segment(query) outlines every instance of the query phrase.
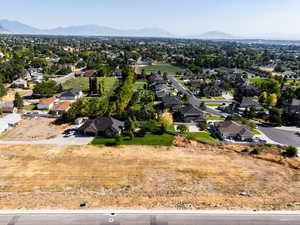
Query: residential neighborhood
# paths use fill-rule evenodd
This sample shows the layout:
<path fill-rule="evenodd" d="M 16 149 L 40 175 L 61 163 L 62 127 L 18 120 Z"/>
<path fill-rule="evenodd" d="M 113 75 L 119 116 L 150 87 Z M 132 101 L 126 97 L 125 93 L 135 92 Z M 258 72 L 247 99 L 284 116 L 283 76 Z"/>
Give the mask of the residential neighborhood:
<path fill-rule="evenodd" d="M 231 207 L 226 199 L 230 196 L 236 208 L 242 208 L 240 202 L 252 209 L 255 205 L 260 209 L 297 209 L 297 205 L 291 199 L 299 193 L 295 183 L 300 166 L 300 60 L 300 47 L 296 45 L 257 43 L 248 43 L 186 39 L 124 38 L 30 36 L 0 36 L 0 51 L 4 53 L 0 60 L 0 163 L 7 174 L 3 179 L 4 186 L 0 188 L 0 209 L 2 196 L 11 202 L 15 202 L 10 193 L 17 189 L 20 201 L 33 193 L 40 193 L 42 197 L 35 202 L 40 207 L 74 195 L 70 208 L 96 208 L 114 199 L 125 207 L 133 204 L 132 195 L 154 209 L 171 196 L 178 202 L 184 192 L 193 201 L 196 209 Z M 211 199 L 206 203 L 205 197 L 222 195 L 222 203 Z M 36 207 L 26 198 L 22 204 L 31 209 Z M 281 186 L 275 179 L 285 180 L 285 189 L 279 192 Z M 173 209 L 177 207 L 168 201 L 164 206 Z M 294 56 L 282 57 L 289 54 L 291 47 L 295 52 Z M 288 199 L 284 193 L 291 189 Z M 276 197 L 281 204 L 274 203 Z M 131 197 L 124 198 L 129 192 Z M 259 202 L 262 197 L 265 203 Z"/>

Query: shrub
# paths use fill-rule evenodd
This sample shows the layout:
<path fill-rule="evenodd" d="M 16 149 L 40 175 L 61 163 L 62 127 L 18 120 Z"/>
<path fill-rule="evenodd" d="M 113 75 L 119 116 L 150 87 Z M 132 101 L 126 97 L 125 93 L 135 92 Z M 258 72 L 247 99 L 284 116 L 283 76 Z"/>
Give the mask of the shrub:
<path fill-rule="evenodd" d="M 241 151 L 245 153 L 249 152 L 249 150 L 250 149 L 246 148 Z"/>
<path fill-rule="evenodd" d="M 298 153 L 298 149 L 296 147 L 292 146 L 287 146 L 289 147 L 285 147 L 285 150 L 284 155 L 288 157 L 296 157 Z"/>
<path fill-rule="evenodd" d="M 262 149 L 258 148 L 255 148 L 249 153 L 255 155 L 259 155 L 261 153 Z"/>

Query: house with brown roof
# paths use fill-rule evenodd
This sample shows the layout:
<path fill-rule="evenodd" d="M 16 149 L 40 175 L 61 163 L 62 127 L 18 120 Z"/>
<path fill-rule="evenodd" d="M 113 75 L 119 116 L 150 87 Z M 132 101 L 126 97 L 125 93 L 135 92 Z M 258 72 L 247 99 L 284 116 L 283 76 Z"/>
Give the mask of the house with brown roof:
<path fill-rule="evenodd" d="M 53 109 L 54 105 L 57 100 L 57 98 L 55 97 L 51 97 L 49 98 L 44 98 L 39 100 L 39 104 L 37 106 L 38 109 L 41 110 L 49 110 Z"/>
<path fill-rule="evenodd" d="M 64 102 L 60 102 L 54 105 L 52 112 L 53 114 L 57 115 L 61 115 L 65 112 L 66 112 L 70 109 L 72 102 L 66 101 L 62 101 Z"/>

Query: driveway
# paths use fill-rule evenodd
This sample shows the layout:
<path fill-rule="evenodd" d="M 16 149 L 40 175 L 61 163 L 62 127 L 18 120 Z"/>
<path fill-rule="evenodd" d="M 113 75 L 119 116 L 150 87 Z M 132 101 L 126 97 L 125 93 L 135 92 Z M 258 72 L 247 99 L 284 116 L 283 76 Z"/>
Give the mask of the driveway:
<path fill-rule="evenodd" d="M 300 147 L 300 137 L 294 133 L 296 132 L 290 130 L 277 128 L 271 127 L 267 127 L 259 126 L 258 129 L 259 130 L 263 132 L 267 137 L 276 142 L 285 145 L 292 145 L 298 147 Z"/>

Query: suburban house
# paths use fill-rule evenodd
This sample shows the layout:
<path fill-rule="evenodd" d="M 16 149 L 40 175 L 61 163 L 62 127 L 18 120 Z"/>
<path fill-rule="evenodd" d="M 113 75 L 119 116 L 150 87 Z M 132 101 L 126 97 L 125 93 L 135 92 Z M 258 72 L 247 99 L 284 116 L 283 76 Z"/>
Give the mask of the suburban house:
<path fill-rule="evenodd" d="M 155 94 L 158 100 L 160 100 L 164 97 L 170 94 L 168 93 L 170 92 L 168 92 L 164 90 L 160 91 L 156 91 Z"/>
<path fill-rule="evenodd" d="M 78 128 L 79 133 L 86 135 L 93 136 L 102 136 L 110 138 L 114 137 L 118 134 L 122 133 L 124 129 L 124 122 L 115 119 L 111 117 L 98 117 L 98 118 L 86 121 L 82 126 Z"/>
<path fill-rule="evenodd" d="M 241 112 L 245 111 L 245 110 L 250 108 L 253 107 L 257 110 L 259 110 L 263 109 L 263 106 L 261 105 L 256 101 L 249 99 L 251 98 L 243 97 L 242 101 L 240 102 L 242 103 L 238 103 L 237 106 L 238 110 Z"/>
<path fill-rule="evenodd" d="M 85 77 L 96 77 L 97 73 L 97 71 L 95 70 L 85 70 L 84 74 L 82 75 Z"/>
<path fill-rule="evenodd" d="M 162 98 L 162 103 L 164 107 L 165 108 L 169 109 L 173 111 L 176 111 L 180 109 L 182 104 L 180 99 L 177 96 L 167 95 Z"/>
<path fill-rule="evenodd" d="M 27 88 L 28 86 L 27 81 L 24 80 L 20 78 L 20 79 L 15 80 L 12 84 L 12 87 L 17 88 Z"/>
<path fill-rule="evenodd" d="M 254 136 L 250 129 L 243 125 L 235 121 L 224 121 L 216 123 L 215 122 L 215 127 L 218 134 L 223 140 L 230 139 L 241 141 L 252 141 Z"/>
<path fill-rule="evenodd" d="M 68 90 L 63 93 L 60 97 L 61 100 L 67 100 L 74 101 L 82 97 L 83 97 L 83 93 L 82 90 L 81 90 L 77 88 L 72 88 Z"/>
<path fill-rule="evenodd" d="M 211 97 L 216 97 L 221 96 L 226 92 L 223 89 L 216 85 L 212 85 L 214 86 L 208 86 L 203 89 L 203 92 L 204 96 Z"/>
<path fill-rule="evenodd" d="M 47 98 L 41 99 L 39 100 L 39 104 L 37 106 L 38 109 L 41 110 L 49 110 L 53 109 L 55 103 L 58 99 L 55 97 L 49 97 L 51 98 Z"/>
<path fill-rule="evenodd" d="M 54 105 L 52 112 L 52 114 L 57 115 L 61 115 L 65 112 L 66 112 L 70 109 L 72 102 L 68 101 L 62 101 L 64 102 L 60 102 Z"/>
<path fill-rule="evenodd" d="M 150 74 L 152 75 L 148 76 L 148 80 L 153 83 L 162 84 L 168 83 L 163 79 L 162 75 L 156 74 Z"/>
<path fill-rule="evenodd" d="M 19 114 L 9 114 L 7 115 L 3 116 L 5 117 L 0 118 L 0 134 L 11 128 L 16 126 L 19 122 L 21 119 L 21 115 Z"/>
<path fill-rule="evenodd" d="M 32 82 L 37 83 L 42 83 L 44 80 L 43 74 L 39 73 L 35 73 L 31 74 L 31 76 Z"/>
<path fill-rule="evenodd" d="M 1 109 L 3 113 L 15 113 L 17 112 L 17 108 L 15 107 L 14 106 L 13 102 L 2 102 L 4 103 L 0 103 L 0 109 Z"/>
<path fill-rule="evenodd" d="M 205 115 L 204 112 L 196 108 L 192 105 L 188 105 L 183 107 L 179 110 L 181 121 L 183 121 L 187 123 L 194 122 L 204 122 L 206 123 Z"/>

